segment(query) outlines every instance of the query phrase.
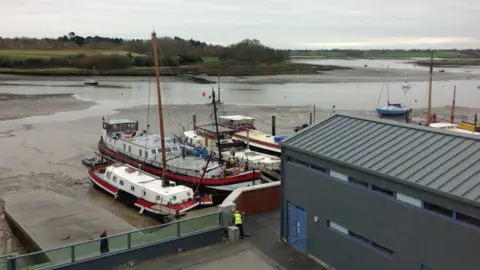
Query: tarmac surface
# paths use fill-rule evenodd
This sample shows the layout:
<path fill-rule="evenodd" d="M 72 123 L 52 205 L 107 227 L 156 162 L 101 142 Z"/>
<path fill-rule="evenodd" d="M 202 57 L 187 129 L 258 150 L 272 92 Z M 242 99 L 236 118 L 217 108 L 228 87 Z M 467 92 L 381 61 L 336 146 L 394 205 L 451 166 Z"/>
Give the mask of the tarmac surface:
<path fill-rule="evenodd" d="M 250 269 L 261 270 L 269 270 L 282 269 L 273 262 L 261 252 L 248 243 L 232 244 L 224 243 L 206 247 L 183 253 L 156 259 L 140 263 L 132 267 L 129 266 L 117 268 L 120 269 L 145 270 L 155 269 L 188 270 L 238 270 Z"/>

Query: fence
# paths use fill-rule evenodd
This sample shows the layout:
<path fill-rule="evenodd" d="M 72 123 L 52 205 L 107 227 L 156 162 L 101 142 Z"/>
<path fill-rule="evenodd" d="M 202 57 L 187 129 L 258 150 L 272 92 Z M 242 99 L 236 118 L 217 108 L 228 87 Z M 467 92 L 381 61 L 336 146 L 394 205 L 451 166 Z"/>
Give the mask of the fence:
<path fill-rule="evenodd" d="M 84 260 L 88 260 L 115 253 L 129 250 L 148 245 L 162 243 L 193 235 L 199 234 L 213 229 L 217 229 L 223 226 L 223 218 L 221 212 L 215 213 L 175 222 L 137 230 L 130 232 L 107 237 L 102 239 L 108 239 L 109 251 L 105 253 L 100 252 L 100 239 L 93 240 L 49 250 L 42 251 L 16 256 L 0 257 L 0 270 L 22 270 L 45 269 L 50 267 L 66 265 Z"/>

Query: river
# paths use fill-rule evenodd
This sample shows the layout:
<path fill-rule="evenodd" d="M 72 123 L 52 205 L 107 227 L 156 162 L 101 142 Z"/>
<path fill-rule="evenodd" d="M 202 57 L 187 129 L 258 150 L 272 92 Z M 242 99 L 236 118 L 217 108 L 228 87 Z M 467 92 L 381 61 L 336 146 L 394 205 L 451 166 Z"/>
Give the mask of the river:
<path fill-rule="evenodd" d="M 377 107 L 385 106 L 387 99 L 387 87 L 390 95 L 390 102 L 402 102 L 408 104 L 413 108 L 425 108 L 427 103 L 427 77 L 422 81 L 411 82 L 412 88 L 405 97 L 402 88 L 402 80 L 390 83 L 374 82 L 363 82 L 359 77 L 359 82 L 307 83 L 244 83 L 225 79 L 221 84 L 221 100 L 226 104 L 249 105 L 286 106 L 306 106 L 315 104 L 319 109 L 327 109 L 335 105 L 338 110 L 353 110 L 372 111 Z M 95 101 L 98 105 L 91 107 L 80 114 L 76 112 L 67 112 L 62 114 L 69 114 L 68 118 L 79 118 L 103 115 L 114 110 L 149 104 L 156 104 L 155 83 L 135 78 L 118 78 L 110 77 L 107 84 L 114 84 L 118 87 L 83 87 L 81 79 L 64 81 L 41 79 L 35 81 L 29 80 L 27 86 L 25 81 L 18 80 L 6 81 L 0 87 L 0 93 L 31 94 L 43 94 L 72 93 L 78 100 Z M 465 79 L 445 81 L 434 81 L 432 102 L 434 107 L 451 105 L 454 85 L 457 87 L 456 105 L 464 107 L 478 108 L 480 101 L 480 92 L 477 88 L 480 83 L 478 79 Z M 212 85 L 204 85 L 168 78 L 162 84 L 163 104 L 198 104 L 207 103 L 208 95 L 212 89 Z M 312 64 L 325 64 L 347 66 L 359 69 L 366 64 L 370 67 L 383 68 L 387 66 L 398 69 L 402 76 L 417 69 L 427 69 L 423 67 L 416 67 L 403 61 L 395 60 L 308 60 L 295 61 Z M 459 69 L 449 68 L 455 72 L 468 74 L 480 72 L 479 68 L 468 67 Z M 330 73 L 324 76 L 334 76 Z"/>

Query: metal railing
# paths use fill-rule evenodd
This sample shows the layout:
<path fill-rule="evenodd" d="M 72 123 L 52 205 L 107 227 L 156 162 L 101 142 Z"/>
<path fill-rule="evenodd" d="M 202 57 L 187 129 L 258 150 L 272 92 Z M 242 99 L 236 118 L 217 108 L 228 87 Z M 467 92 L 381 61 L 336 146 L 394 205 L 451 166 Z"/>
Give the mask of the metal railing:
<path fill-rule="evenodd" d="M 125 251 L 147 245 L 162 243 L 174 240 L 191 235 L 194 235 L 224 226 L 223 223 L 222 211 L 188 219 L 137 230 L 131 232 L 110 236 L 105 238 L 92 240 L 49 250 L 14 256 L 0 257 L 0 270 L 21 270 L 46 269 L 50 267 L 66 265 L 76 262 L 84 260 L 92 259 L 118 252 Z M 100 243 L 102 239 L 108 239 L 109 252 L 100 253 Z"/>

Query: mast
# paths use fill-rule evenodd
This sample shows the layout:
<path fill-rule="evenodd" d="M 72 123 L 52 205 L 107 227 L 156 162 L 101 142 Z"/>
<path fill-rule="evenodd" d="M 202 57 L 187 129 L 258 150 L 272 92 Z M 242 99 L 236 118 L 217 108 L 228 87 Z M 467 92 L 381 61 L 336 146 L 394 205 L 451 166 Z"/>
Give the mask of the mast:
<path fill-rule="evenodd" d="M 154 62 L 155 69 L 156 81 L 158 105 L 159 122 L 160 130 L 160 135 L 162 158 L 162 186 L 165 187 L 169 185 L 169 181 L 168 181 L 166 172 L 167 168 L 166 159 L 165 146 L 164 133 L 162 100 L 161 95 L 160 80 L 158 62 L 157 50 L 157 46 L 156 33 L 152 31 L 152 42 Z"/>
<path fill-rule="evenodd" d="M 433 51 L 431 51 L 430 71 L 429 78 L 428 98 L 428 108 L 427 115 L 426 126 L 430 126 L 431 120 L 431 107 L 432 89 L 433 71 Z"/>
<path fill-rule="evenodd" d="M 454 123 L 455 109 L 455 104 L 456 90 L 456 86 L 455 84 L 454 89 L 453 100 L 451 110 L 451 114 L 450 123 L 452 124 Z"/>
<path fill-rule="evenodd" d="M 220 88 L 221 90 L 220 85 L 220 74 L 218 74 L 218 102 L 221 102 L 220 93 Z"/>
<path fill-rule="evenodd" d="M 216 132 L 217 144 L 219 155 L 219 163 L 222 164 L 222 156 L 221 152 L 220 141 L 218 125 L 217 114 L 217 110 L 215 96 L 215 92 L 212 88 L 212 97 L 213 109 L 214 117 Z"/>

